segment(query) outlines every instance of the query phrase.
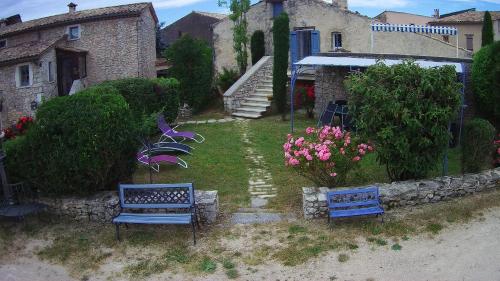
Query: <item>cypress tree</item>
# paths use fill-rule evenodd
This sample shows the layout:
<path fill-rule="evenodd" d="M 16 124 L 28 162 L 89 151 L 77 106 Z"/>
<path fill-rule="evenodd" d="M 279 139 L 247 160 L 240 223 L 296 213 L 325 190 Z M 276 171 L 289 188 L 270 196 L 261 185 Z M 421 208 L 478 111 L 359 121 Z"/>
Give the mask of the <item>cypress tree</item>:
<path fill-rule="evenodd" d="M 286 86 L 288 78 L 287 73 L 288 65 L 289 43 L 289 16 L 285 13 L 283 13 L 274 19 L 273 28 L 274 54 L 273 77 L 273 96 L 277 106 L 278 111 L 282 114 L 283 119 L 285 118 L 286 110 L 286 99 L 287 95 L 286 90 Z"/>
<path fill-rule="evenodd" d="M 491 15 L 487 10 L 484 15 L 483 25 L 482 32 L 482 46 L 485 46 L 490 44 L 494 42 L 493 25 Z"/>
<path fill-rule="evenodd" d="M 265 54 L 265 46 L 264 33 L 262 30 L 258 30 L 253 33 L 253 34 L 251 38 L 251 47 L 252 65 L 256 64 Z"/>

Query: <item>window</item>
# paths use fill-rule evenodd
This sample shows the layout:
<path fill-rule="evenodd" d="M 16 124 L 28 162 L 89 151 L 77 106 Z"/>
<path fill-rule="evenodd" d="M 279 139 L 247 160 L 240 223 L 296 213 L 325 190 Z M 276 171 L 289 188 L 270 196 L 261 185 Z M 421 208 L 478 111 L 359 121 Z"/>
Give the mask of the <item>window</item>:
<path fill-rule="evenodd" d="M 183 32 L 182 31 L 178 31 L 178 38 L 181 38 L 183 34 Z"/>
<path fill-rule="evenodd" d="M 470 51 L 473 51 L 474 47 L 473 49 L 473 34 L 468 34 L 464 35 L 466 36 L 466 49 Z"/>
<path fill-rule="evenodd" d="M 54 62 L 50 61 L 47 64 L 48 80 L 49 82 L 53 82 L 54 80 L 54 74 L 53 63 Z"/>
<path fill-rule="evenodd" d="M 80 38 L 80 26 L 78 25 L 76 26 L 72 26 L 68 27 L 68 39 L 71 40 L 76 40 Z"/>
<path fill-rule="evenodd" d="M 448 43 L 449 43 L 449 36 L 448 35 L 444 35 L 442 36 L 443 40 L 444 41 Z"/>
<path fill-rule="evenodd" d="M 342 48 L 342 34 L 339 32 L 332 32 L 332 48 L 333 50 L 337 49 Z"/>
<path fill-rule="evenodd" d="M 7 40 L 5 39 L 1 40 L 0 41 L 0 49 L 3 48 L 7 47 Z"/>
<path fill-rule="evenodd" d="M 32 66 L 29 64 L 25 64 L 17 66 L 16 75 L 16 83 L 17 87 L 24 87 L 31 86 L 32 84 L 33 79 L 32 70 Z"/>
<path fill-rule="evenodd" d="M 278 17 L 283 11 L 283 2 L 274 2 L 273 5 L 273 18 Z"/>

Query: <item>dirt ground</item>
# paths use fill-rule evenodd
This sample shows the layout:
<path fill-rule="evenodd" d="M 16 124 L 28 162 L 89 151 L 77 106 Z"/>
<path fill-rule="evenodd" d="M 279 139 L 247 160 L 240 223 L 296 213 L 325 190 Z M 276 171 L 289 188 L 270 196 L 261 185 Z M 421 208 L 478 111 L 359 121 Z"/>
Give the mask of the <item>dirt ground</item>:
<path fill-rule="evenodd" d="M 413 237 L 406 241 L 399 241 L 402 250 L 392 250 L 390 245 L 375 247 L 362 238 L 357 239 L 358 249 L 346 252 L 349 258 L 344 262 L 339 262 L 339 252 L 332 251 L 313 259 L 303 264 L 292 267 L 284 266 L 277 262 L 267 261 L 263 264 L 250 267 L 242 265 L 238 267 L 239 277 L 231 280 L 270 280 L 274 281 L 311 280 L 407 280 L 415 281 L 422 280 L 449 280 L 500 281 L 500 207 L 485 210 L 484 215 L 466 224 L 454 224 L 433 237 L 425 234 Z M 124 265 L 116 260 L 103 264 L 95 274 L 79 279 L 72 278 L 65 267 L 41 261 L 31 252 L 46 242 L 39 240 L 30 240 L 16 255 L 8 259 L 2 259 L 0 266 L 0 280 L 5 281 L 34 281 L 111 280 L 130 280 L 115 272 L 122 272 Z M 221 266 L 212 274 L 205 274 L 197 276 L 168 272 L 157 275 L 153 275 L 145 280 L 215 280 L 229 280 Z"/>

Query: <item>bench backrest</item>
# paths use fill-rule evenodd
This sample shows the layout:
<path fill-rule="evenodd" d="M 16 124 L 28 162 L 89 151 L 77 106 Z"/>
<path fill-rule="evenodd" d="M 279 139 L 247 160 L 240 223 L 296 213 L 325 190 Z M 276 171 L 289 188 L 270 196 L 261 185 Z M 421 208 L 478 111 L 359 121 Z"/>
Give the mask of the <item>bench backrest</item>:
<path fill-rule="evenodd" d="M 158 209 L 183 208 L 190 208 L 194 207 L 195 200 L 194 197 L 194 188 L 192 183 L 185 183 L 181 184 L 119 184 L 119 190 L 120 204 L 122 208 L 154 208 Z"/>
<path fill-rule="evenodd" d="M 329 209 L 347 209 L 355 207 L 356 208 L 366 208 L 380 205 L 379 196 L 379 192 L 378 187 L 369 187 L 365 188 L 327 192 L 329 193 L 327 195 L 328 205 Z"/>

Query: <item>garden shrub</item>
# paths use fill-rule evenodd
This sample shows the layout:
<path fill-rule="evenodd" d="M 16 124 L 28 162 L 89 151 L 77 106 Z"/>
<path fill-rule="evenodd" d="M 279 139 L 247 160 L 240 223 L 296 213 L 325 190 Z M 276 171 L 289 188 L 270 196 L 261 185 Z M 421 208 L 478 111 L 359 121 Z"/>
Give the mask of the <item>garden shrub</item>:
<path fill-rule="evenodd" d="M 378 162 L 386 166 L 387 173 L 391 180 L 403 180 L 424 178 L 432 170 L 448 145 L 450 138 L 448 127 L 453 118 L 457 116 L 460 103 L 460 95 L 459 91 L 461 84 L 456 82 L 456 72 L 452 66 L 424 69 L 409 60 L 401 64 L 390 66 L 380 63 L 370 67 L 363 73 L 355 73 L 350 75 L 346 81 L 346 85 L 349 91 L 348 105 L 356 126 L 360 133 L 372 141 L 377 149 Z"/>
<path fill-rule="evenodd" d="M 108 88 L 109 92 L 102 92 L 104 87 L 87 89 L 75 95 L 54 98 L 42 104 L 36 113 L 36 122 L 25 135 L 16 139 L 5 143 L 6 155 L 6 167 L 10 182 L 24 181 L 47 195 L 86 195 L 107 189 L 115 189 L 118 182 L 128 180 L 132 177 L 136 164 L 135 156 L 137 148 L 137 130 L 133 116 L 125 99 L 112 88 Z"/>
<path fill-rule="evenodd" d="M 338 187 L 346 183 L 347 177 L 352 170 L 357 167 L 364 156 L 374 150 L 371 145 L 360 142 L 358 138 L 354 137 L 348 132 L 344 132 L 338 127 L 326 126 L 320 129 L 307 128 L 305 137 L 294 138 L 291 134 L 288 135 L 287 141 L 283 146 L 285 158 L 285 165 L 293 168 L 299 174 L 309 179 L 319 186 L 334 187 Z"/>
<path fill-rule="evenodd" d="M 205 41 L 193 38 L 187 35 L 185 35 L 178 40 L 164 52 L 165 56 L 172 65 L 170 69 L 172 74 L 180 83 L 179 87 L 180 97 L 180 101 L 182 104 L 186 103 L 193 108 L 194 112 L 199 112 L 207 102 L 212 92 L 212 50 Z"/>
<path fill-rule="evenodd" d="M 494 147 L 495 129 L 491 123 L 486 120 L 479 118 L 475 118 L 465 124 L 464 131 L 463 154 L 463 168 L 465 172 L 472 172 L 470 173 L 478 172 L 488 165 L 491 165 L 491 155 Z"/>
<path fill-rule="evenodd" d="M 490 121 L 497 129 L 500 128 L 500 45 L 500 40 L 494 43 L 480 49 L 474 56 L 472 68 L 472 83 L 477 109 L 480 116 Z"/>
<path fill-rule="evenodd" d="M 216 81 L 216 85 L 224 92 L 225 92 L 239 79 L 239 75 L 238 71 L 232 69 L 228 69 L 224 67 L 222 73 L 219 74 Z"/>
<path fill-rule="evenodd" d="M 263 31 L 262 30 L 258 30 L 253 33 L 253 34 L 251 38 L 251 51 L 252 65 L 256 64 L 265 54 L 265 36 Z"/>
<path fill-rule="evenodd" d="M 273 78 L 273 97 L 276 102 L 277 108 L 284 118 L 286 111 L 287 96 L 286 89 L 288 78 L 287 74 L 288 66 L 289 40 L 289 16 L 285 13 L 283 13 L 274 19 L 273 29 L 274 51 Z"/>
<path fill-rule="evenodd" d="M 489 11 L 485 11 L 483 19 L 482 34 L 482 47 L 486 46 L 494 42 L 494 35 L 493 24 L 491 15 Z"/>

